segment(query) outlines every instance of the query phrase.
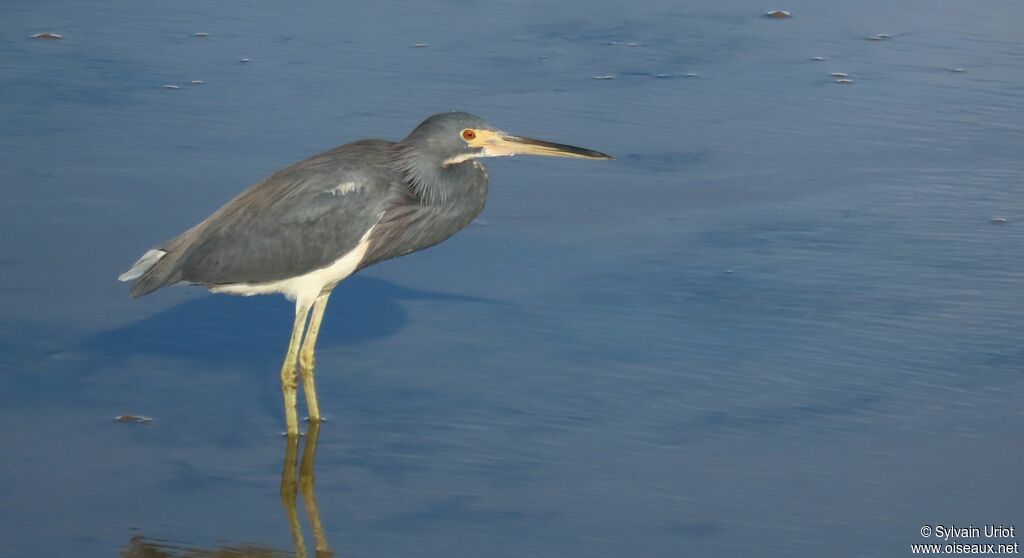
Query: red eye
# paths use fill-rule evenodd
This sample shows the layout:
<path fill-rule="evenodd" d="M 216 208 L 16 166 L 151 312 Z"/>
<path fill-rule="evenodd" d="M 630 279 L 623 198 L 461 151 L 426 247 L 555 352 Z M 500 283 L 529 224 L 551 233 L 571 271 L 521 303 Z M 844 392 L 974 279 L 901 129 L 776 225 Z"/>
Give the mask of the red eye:
<path fill-rule="evenodd" d="M 471 129 L 464 129 L 461 134 L 463 139 L 468 141 L 476 138 L 476 132 Z"/>

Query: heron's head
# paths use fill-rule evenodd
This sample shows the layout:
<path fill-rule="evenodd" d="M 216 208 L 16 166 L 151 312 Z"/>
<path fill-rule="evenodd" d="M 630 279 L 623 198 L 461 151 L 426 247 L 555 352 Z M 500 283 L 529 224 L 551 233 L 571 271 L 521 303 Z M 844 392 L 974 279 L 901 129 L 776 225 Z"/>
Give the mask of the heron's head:
<path fill-rule="evenodd" d="M 435 162 L 444 167 L 477 158 L 526 155 L 595 159 L 613 159 L 609 155 L 587 149 L 512 135 L 501 131 L 475 115 L 459 112 L 436 114 L 423 122 L 401 143 L 406 151 L 413 151 L 423 161 Z"/>

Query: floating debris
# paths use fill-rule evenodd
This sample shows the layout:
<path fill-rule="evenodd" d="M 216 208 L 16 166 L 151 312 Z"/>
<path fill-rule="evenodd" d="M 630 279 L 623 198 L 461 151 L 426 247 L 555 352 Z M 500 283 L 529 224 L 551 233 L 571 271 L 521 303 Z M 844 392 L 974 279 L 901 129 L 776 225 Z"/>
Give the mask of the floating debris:
<path fill-rule="evenodd" d="M 43 32 L 32 35 L 30 38 L 34 39 L 45 40 L 60 40 L 64 38 L 63 36 L 55 33 L 47 32 Z"/>
<path fill-rule="evenodd" d="M 206 32 L 196 32 L 195 34 L 194 32 L 194 37 L 203 38 L 207 37 L 210 35 Z"/>
<path fill-rule="evenodd" d="M 246 63 L 250 62 L 250 58 L 240 58 L 239 61 L 241 63 Z"/>
<path fill-rule="evenodd" d="M 844 78 L 848 77 L 848 73 L 838 72 L 834 72 L 830 74 L 831 77 L 840 78 Z"/>
<path fill-rule="evenodd" d="M 996 224 L 1005 224 L 1009 221 L 1008 220 L 1007 218 L 999 217 L 994 217 L 991 219 L 991 223 Z"/>
<path fill-rule="evenodd" d="M 163 86 L 165 87 L 163 88 L 171 90 L 175 90 L 179 89 L 179 86 L 177 85 L 171 84 L 167 84 Z"/>
<path fill-rule="evenodd" d="M 842 78 L 844 79 L 838 79 L 837 78 L 836 83 L 841 84 L 851 84 L 854 82 L 850 79 Z"/>
<path fill-rule="evenodd" d="M 126 414 L 124 415 L 120 415 L 114 418 L 115 421 L 123 423 L 136 423 L 140 424 L 149 423 L 154 420 L 150 417 L 134 415 Z"/>
<path fill-rule="evenodd" d="M 200 80 L 192 80 L 191 83 L 193 85 L 200 85 L 204 84 L 204 81 Z"/>
<path fill-rule="evenodd" d="M 766 13 L 765 16 L 771 18 L 778 19 L 782 19 L 792 17 L 790 11 L 780 10 L 774 10 Z"/>
<path fill-rule="evenodd" d="M 966 72 L 966 69 L 962 68 L 950 68 L 949 71 L 955 73 L 962 73 Z"/>
<path fill-rule="evenodd" d="M 596 75 L 592 76 L 592 79 L 597 80 L 614 80 L 616 76 L 609 74 L 607 75 Z"/>
<path fill-rule="evenodd" d="M 427 48 L 429 45 L 426 43 L 417 43 L 412 46 L 415 48 Z"/>
<path fill-rule="evenodd" d="M 825 59 L 824 57 L 816 56 L 815 56 L 810 59 L 813 61 L 824 61 Z"/>

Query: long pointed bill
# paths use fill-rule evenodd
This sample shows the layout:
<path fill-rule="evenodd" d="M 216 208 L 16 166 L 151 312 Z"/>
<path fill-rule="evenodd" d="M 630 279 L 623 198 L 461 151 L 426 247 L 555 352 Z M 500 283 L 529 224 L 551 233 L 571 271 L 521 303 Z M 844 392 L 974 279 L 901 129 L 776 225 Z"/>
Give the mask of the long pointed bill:
<path fill-rule="evenodd" d="M 493 157 L 497 156 L 530 155 L 590 159 L 609 160 L 614 158 L 607 154 L 583 148 L 510 135 L 499 132 L 477 131 L 478 136 L 469 144 L 481 147 L 483 151 L 483 155 Z"/>

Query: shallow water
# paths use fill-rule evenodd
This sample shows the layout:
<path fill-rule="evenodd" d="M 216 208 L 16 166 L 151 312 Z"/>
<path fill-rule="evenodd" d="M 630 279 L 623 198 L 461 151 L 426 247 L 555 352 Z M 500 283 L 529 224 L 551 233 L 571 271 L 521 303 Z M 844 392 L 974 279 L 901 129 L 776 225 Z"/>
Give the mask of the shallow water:
<path fill-rule="evenodd" d="M 0 556 L 202 556 L 217 551 L 266 556 L 314 551 L 310 517 L 319 518 L 331 552 L 353 556 L 904 556 L 924 524 L 1024 525 L 1021 482 L 1024 303 L 1020 297 L 1024 110 L 1024 6 L 1018 2 L 796 2 L 783 6 L 703 0 L 698 2 L 396 3 L 213 6 L 202 3 L 7 4 L 0 19 L 0 271 Z M 291 305 L 280 298 L 239 299 L 178 287 L 132 302 L 115 277 L 147 248 L 185 229 L 269 171 L 328 147 L 361 137 L 400 138 L 428 114 L 456 109 L 474 112 L 507 130 L 616 154 L 613 163 L 523 159 L 490 161 L 492 196 L 478 223 L 438 248 L 371 268 L 343 284 L 332 299 L 317 352 L 321 405 L 330 418 L 320 433 L 313 491 L 308 468 L 290 483 L 282 506 L 282 477 L 304 449 L 286 447 L 277 377 L 291 323 Z M 296 547 L 290 522 L 302 516 L 305 547 Z M 121 413 L 153 417 L 147 425 L 114 422 Z M 771 8 L 791 11 L 789 20 L 763 17 Z M 63 40 L 28 39 L 47 30 Z M 315 514 L 303 505 L 315 493 Z"/>

